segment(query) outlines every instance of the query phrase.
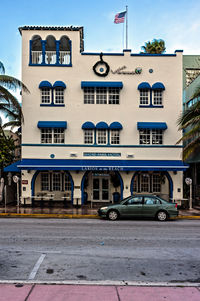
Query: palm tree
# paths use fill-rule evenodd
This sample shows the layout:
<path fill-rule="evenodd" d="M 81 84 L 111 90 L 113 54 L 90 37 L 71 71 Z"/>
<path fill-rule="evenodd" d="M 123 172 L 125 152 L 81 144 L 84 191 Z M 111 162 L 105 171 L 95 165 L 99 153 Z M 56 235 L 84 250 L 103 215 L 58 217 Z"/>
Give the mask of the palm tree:
<path fill-rule="evenodd" d="M 187 159 L 193 154 L 200 150 L 200 101 L 198 101 L 190 107 L 185 110 L 179 118 L 178 120 L 179 130 L 186 130 L 182 138 L 177 141 L 177 144 L 181 142 L 182 141 L 186 142 L 185 143 L 183 151 L 183 160 Z M 200 94 L 200 87 L 199 87 L 194 94 L 191 99 L 199 98 Z"/>
<path fill-rule="evenodd" d="M 160 54 L 164 53 L 166 49 L 165 45 L 165 41 L 161 39 L 154 39 L 153 41 L 149 41 L 144 44 L 146 45 L 141 47 L 144 52 L 145 53 L 156 54 Z"/>
<path fill-rule="evenodd" d="M 18 100 L 17 99 L 9 90 L 15 91 L 18 89 L 20 89 L 24 91 L 29 93 L 29 91 L 25 85 L 19 80 L 11 76 L 5 75 L 5 69 L 3 64 L 0 60 L 0 111 L 10 117 L 12 121 L 14 120 L 17 115 L 19 120 L 23 119 L 23 118 L 21 106 Z"/>

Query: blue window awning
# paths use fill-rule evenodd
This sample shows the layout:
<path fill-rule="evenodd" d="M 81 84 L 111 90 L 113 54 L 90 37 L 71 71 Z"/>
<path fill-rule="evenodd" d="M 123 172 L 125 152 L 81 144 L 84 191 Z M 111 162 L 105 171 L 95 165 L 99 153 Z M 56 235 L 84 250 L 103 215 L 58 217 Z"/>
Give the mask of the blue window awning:
<path fill-rule="evenodd" d="M 108 129 L 109 128 L 107 123 L 105 122 L 100 122 L 96 124 L 96 128 L 99 129 Z"/>
<path fill-rule="evenodd" d="M 17 167 L 18 163 L 19 165 L 21 161 L 16 161 L 18 162 L 15 162 L 8 166 L 4 168 L 4 171 L 7 172 L 21 172 L 21 170 Z"/>
<path fill-rule="evenodd" d="M 164 122 L 138 122 L 137 124 L 137 128 L 138 130 L 143 129 L 157 129 L 166 130 L 167 128 L 167 124 Z"/>
<path fill-rule="evenodd" d="M 147 82 L 143 82 L 138 85 L 138 90 L 146 89 L 150 90 L 148 89 L 151 89 L 151 87 L 149 83 Z"/>
<path fill-rule="evenodd" d="M 165 90 L 165 88 L 164 84 L 160 82 L 157 82 L 153 84 L 152 89 L 153 90 Z"/>
<path fill-rule="evenodd" d="M 180 160 L 100 160 L 68 159 L 22 159 L 16 166 L 21 170 L 77 170 L 88 171 L 93 170 L 123 171 L 139 170 L 144 171 L 150 171 L 148 170 L 157 171 L 182 171 L 186 170 L 189 166 Z"/>
<path fill-rule="evenodd" d="M 56 81 L 53 85 L 53 88 L 61 88 L 65 89 L 66 88 L 66 84 L 64 82 L 60 81 Z"/>
<path fill-rule="evenodd" d="M 81 88 L 90 87 L 114 87 L 122 89 L 123 87 L 123 83 L 121 82 L 114 82 L 98 81 L 82 81 L 81 84 Z"/>
<path fill-rule="evenodd" d="M 40 90 L 42 88 L 52 88 L 52 84 L 48 81 L 42 81 L 39 85 Z"/>
<path fill-rule="evenodd" d="M 121 124 L 122 123 L 116 122 L 112 122 L 114 123 L 111 123 L 109 127 L 110 129 L 114 129 L 121 130 L 123 128 Z"/>
<path fill-rule="evenodd" d="M 88 121 L 86 122 L 82 125 L 82 129 L 95 129 L 95 125 L 91 122 Z"/>
<path fill-rule="evenodd" d="M 39 121 L 37 125 L 38 128 L 62 128 L 66 129 L 67 127 L 67 122 L 65 121 Z"/>

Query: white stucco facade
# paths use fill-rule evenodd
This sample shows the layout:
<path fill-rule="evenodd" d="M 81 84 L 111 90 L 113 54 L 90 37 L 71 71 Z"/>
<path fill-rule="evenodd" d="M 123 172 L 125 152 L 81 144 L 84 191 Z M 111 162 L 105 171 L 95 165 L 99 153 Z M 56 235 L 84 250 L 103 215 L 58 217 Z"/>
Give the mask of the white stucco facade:
<path fill-rule="evenodd" d="M 83 204 L 92 201 L 106 202 L 114 200 L 114 192 L 118 193 L 120 197 L 125 197 L 133 193 L 148 193 L 157 194 L 166 199 L 180 200 L 183 196 L 182 183 L 182 173 L 185 168 L 181 160 L 182 146 L 176 144 L 181 135 L 177 128 L 177 119 L 182 109 L 182 52 L 178 51 L 173 54 L 156 55 L 134 54 L 129 50 L 118 53 L 89 53 L 83 52 L 83 28 L 24 27 L 20 29 L 22 37 L 22 81 L 28 87 L 30 94 L 23 93 L 22 102 L 24 121 L 22 128 L 22 160 L 18 165 L 22 173 L 22 199 L 31 204 L 33 197 L 39 194 L 47 195 L 52 194 L 55 200 L 68 198 L 72 204 Z M 61 37 L 67 36 L 70 42 L 70 58 L 66 64 L 59 63 L 59 42 L 54 43 L 55 47 L 49 55 L 52 62 L 48 63 L 46 40 L 49 35 L 54 37 L 56 41 L 60 41 Z M 39 122 L 47 129 L 47 122 L 53 123 L 53 129 L 57 128 L 56 123 L 65 121 L 64 136 L 64 143 L 49 143 L 41 138 L 42 127 Z M 57 82 L 62 82 L 66 86 L 63 90 L 64 100 L 60 105 L 55 103 L 55 88 L 50 89 L 50 104 L 42 102 L 42 89 L 39 84 L 47 82 L 53 86 Z M 97 88 L 106 88 L 107 98 L 107 104 L 99 103 L 86 103 L 84 96 L 87 87 L 91 87 L 97 95 Z M 162 140 L 155 142 L 141 140 L 141 129 L 150 131 L 162 129 Z M 36 36 L 41 38 L 41 49 L 36 47 L 40 57 L 37 62 L 33 64 L 32 42 Z M 89 144 L 85 143 L 85 130 L 83 125 L 90 121 L 94 126 L 92 130 L 93 142 Z M 106 143 L 98 143 L 98 124 L 103 122 L 109 126 L 105 128 Z M 109 103 L 109 92 L 112 87 L 117 87 L 119 94 L 119 100 L 115 103 Z M 120 129 L 116 128 L 119 139 L 116 144 L 111 143 L 113 133 L 110 125 L 116 122 L 121 125 Z M 161 94 L 161 101 L 160 105 L 154 105 L 153 95 L 155 90 Z M 141 91 L 147 91 L 147 104 L 141 104 Z M 114 185 L 112 178 L 116 176 L 119 180 L 119 185 Z M 106 66 L 110 67 L 107 75 L 103 76 Z M 46 174 L 47 180 L 41 178 L 42 173 Z M 159 84 L 158 89 L 153 90 L 154 84 Z M 97 68 L 95 73 L 93 68 L 98 61 Z M 140 89 L 141 83 L 146 88 Z M 101 103 L 104 96 L 100 95 Z M 61 176 L 52 175 L 56 173 Z M 66 189 L 70 190 L 68 195 Z"/>

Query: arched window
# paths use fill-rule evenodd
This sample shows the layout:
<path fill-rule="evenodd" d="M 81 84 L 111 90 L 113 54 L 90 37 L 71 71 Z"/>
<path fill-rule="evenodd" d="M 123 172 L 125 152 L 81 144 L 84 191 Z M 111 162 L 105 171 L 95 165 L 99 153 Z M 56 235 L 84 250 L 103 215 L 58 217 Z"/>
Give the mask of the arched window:
<path fill-rule="evenodd" d="M 41 64 L 42 62 L 42 40 L 40 36 L 39 35 L 35 35 L 32 37 L 31 44 L 31 60 L 32 64 Z"/>
<path fill-rule="evenodd" d="M 62 64 L 70 64 L 70 58 L 71 46 L 71 42 L 67 36 L 63 36 L 60 38 L 59 49 L 59 63 Z"/>
<path fill-rule="evenodd" d="M 46 38 L 45 55 L 45 63 L 48 64 L 56 64 L 56 40 L 54 36 L 50 35 Z"/>

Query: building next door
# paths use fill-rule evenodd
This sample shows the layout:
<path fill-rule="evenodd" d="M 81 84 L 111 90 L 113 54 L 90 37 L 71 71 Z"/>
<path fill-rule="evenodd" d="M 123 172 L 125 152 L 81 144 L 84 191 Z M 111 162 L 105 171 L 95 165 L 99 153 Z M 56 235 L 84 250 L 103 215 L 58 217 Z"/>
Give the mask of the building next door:
<path fill-rule="evenodd" d="M 109 177 L 102 177 L 98 176 L 100 177 L 93 177 L 93 182 L 92 197 L 93 201 L 106 202 L 108 202 L 110 198 L 109 191 Z"/>

